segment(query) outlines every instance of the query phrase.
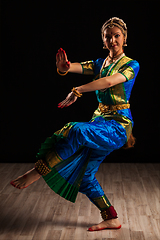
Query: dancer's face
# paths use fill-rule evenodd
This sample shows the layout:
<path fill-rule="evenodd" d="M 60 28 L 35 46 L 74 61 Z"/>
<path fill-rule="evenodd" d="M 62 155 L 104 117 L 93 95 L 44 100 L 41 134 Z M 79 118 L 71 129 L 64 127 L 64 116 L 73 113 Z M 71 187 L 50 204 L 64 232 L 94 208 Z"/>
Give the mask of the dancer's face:
<path fill-rule="evenodd" d="M 123 50 L 123 45 L 125 40 L 124 36 L 122 32 L 118 27 L 114 26 L 113 28 L 109 28 L 105 29 L 103 37 L 103 40 L 104 44 L 107 49 L 115 54 L 116 53 L 118 54 L 122 52 Z"/>

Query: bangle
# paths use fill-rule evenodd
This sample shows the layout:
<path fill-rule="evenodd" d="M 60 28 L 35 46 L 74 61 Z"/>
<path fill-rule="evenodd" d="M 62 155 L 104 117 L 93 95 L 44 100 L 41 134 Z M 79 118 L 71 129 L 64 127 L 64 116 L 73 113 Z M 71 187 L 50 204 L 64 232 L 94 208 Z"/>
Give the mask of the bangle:
<path fill-rule="evenodd" d="M 64 76 L 69 72 L 67 71 L 63 73 L 60 73 L 59 69 L 57 67 L 57 73 L 62 76 Z"/>
<path fill-rule="evenodd" d="M 71 90 L 74 94 L 75 96 L 80 97 L 83 95 L 77 91 L 76 88 L 72 87 L 74 88 Z"/>

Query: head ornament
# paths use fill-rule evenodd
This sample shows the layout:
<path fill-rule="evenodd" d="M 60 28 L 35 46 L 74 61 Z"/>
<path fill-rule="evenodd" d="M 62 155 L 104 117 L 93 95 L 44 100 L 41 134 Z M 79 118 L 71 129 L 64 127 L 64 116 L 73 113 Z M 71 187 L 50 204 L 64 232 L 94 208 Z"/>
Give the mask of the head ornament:
<path fill-rule="evenodd" d="M 125 42 L 124 46 L 127 46 L 126 42 L 127 38 L 127 27 L 123 20 L 119 18 L 115 17 L 113 17 L 111 18 L 104 23 L 101 29 L 102 38 L 103 40 L 104 32 L 107 28 L 113 28 L 115 26 L 119 28 L 119 30 L 120 28 L 125 38 Z"/>
<path fill-rule="evenodd" d="M 109 28 L 113 28 L 114 27 L 113 20 L 112 18 L 111 21 L 109 25 L 108 26 Z"/>

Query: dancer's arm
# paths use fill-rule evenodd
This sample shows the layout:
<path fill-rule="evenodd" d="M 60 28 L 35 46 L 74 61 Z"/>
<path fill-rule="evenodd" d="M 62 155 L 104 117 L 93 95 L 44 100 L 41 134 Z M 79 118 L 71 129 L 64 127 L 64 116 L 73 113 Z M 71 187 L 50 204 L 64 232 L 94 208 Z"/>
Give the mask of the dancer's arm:
<path fill-rule="evenodd" d="M 83 71 L 82 66 L 80 63 L 70 63 L 70 67 L 69 72 L 82 74 Z"/>
<path fill-rule="evenodd" d="M 106 89 L 114 86 L 115 85 L 119 84 L 126 81 L 125 75 L 124 77 L 121 73 L 117 73 L 111 76 L 104 77 L 89 83 L 84 85 L 82 85 L 78 87 L 76 87 L 77 91 L 80 93 L 89 92 L 99 90 Z"/>
<path fill-rule="evenodd" d="M 93 91 L 98 90 L 109 88 L 113 86 L 121 83 L 126 81 L 125 75 L 124 77 L 121 73 L 117 73 L 115 74 L 107 77 L 101 78 L 97 80 L 81 86 L 77 87 L 76 86 L 76 90 L 80 93 L 89 92 Z M 65 100 L 64 100 L 58 104 L 59 109 L 60 108 L 67 107 L 74 103 L 77 99 L 77 96 L 72 92 L 70 93 L 69 93 Z"/>

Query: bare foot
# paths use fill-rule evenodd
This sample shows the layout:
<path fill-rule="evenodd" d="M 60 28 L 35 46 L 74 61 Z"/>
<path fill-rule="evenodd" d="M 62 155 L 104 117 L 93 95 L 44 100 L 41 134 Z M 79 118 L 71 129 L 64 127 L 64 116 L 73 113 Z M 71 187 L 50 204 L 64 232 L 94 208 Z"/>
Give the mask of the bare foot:
<path fill-rule="evenodd" d="M 117 229 L 121 228 L 121 225 L 117 217 L 116 219 L 112 219 L 104 221 L 103 221 L 100 223 L 89 228 L 88 231 L 96 231 L 106 229 Z"/>
<path fill-rule="evenodd" d="M 38 180 L 41 176 L 35 169 L 36 168 L 34 168 L 30 170 L 23 175 L 14 180 L 10 182 L 11 185 L 19 189 L 22 189 L 27 187 L 34 182 Z"/>

